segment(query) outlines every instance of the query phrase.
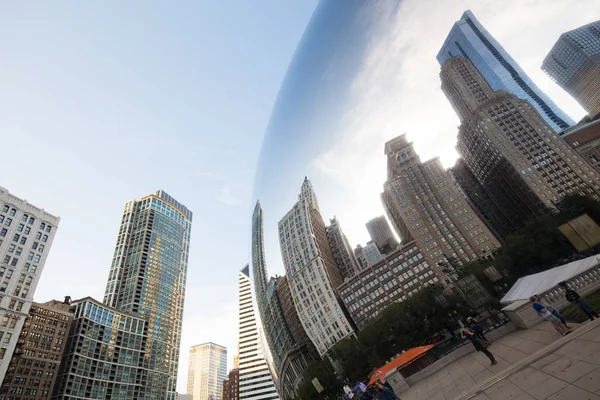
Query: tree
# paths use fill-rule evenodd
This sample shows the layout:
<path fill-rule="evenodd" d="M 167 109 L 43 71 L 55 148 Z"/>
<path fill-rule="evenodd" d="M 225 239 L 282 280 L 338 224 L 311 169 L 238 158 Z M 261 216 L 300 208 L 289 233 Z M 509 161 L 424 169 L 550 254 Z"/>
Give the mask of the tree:
<path fill-rule="evenodd" d="M 596 223 L 600 224 L 600 202 L 589 197 L 580 195 L 568 195 L 563 198 L 558 206 L 561 213 L 564 217 L 562 223 L 566 222 L 583 214 L 588 214 Z"/>
<path fill-rule="evenodd" d="M 303 380 L 298 387 L 298 398 L 301 400 L 312 400 L 316 399 L 329 400 L 337 399 L 342 389 L 336 378 L 332 363 L 327 359 L 314 361 L 309 363 L 303 372 Z M 312 382 L 313 378 L 317 378 L 324 389 L 323 393 L 318 393 Z"/>
<path fill-rule="evenodd" d="M 333 353 L 336 360 L 342 365 L 344 376 L 348 378 L 352 382 L 356 382 L 364 379 L 370 372 L 372 368 L 364 345 L 355 337 L 350 337 L 336 343 L 333 349 Z"/>

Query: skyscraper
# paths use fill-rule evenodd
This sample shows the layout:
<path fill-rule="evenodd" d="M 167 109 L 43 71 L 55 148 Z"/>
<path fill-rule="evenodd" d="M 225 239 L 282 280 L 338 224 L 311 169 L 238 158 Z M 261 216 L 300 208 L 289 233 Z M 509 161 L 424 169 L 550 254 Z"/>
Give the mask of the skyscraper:
<path fill-rule="evenodd" d="M 188 259 L 192 218 L 192 212 L 161 189 L 154 194 L 148 195 L 139 201 L 133 200 L 126 203 L 120 227 L 104 298 L 104 303 L 119 310 L 139 316 L 148 321 L 148 339 L 146 351 L 148 355 L 148 386 L 145 394 L 149 399 L 174 400 L 176 395 L 176 385 Z"/>
<path fill-rule="evenodd" d="M 366 223 L 367 230 L 371 238 L 376 244 L 382 253 L 386 254 L 396 249 L 398 243 L 391 230 L 386 218 L 383 215 L 372 219 Z"/>
<path fill-rule="evenodd" d="M 190 347 L 188 367 L 187 394 L 191 394 L 194 400 L 220 400 L 224 381 L 227 377 L 227 348 L 214 343 L 209 342 Z"/>
<path fill-rule="evenodd" d="M 23 398 L 39 400 L 49 400 L 58 374 L 58 370 L 67 341 L 67 335 L 73 319 L 73 314 L 67 297 L 64 302 L 55 300 L 44 303 L 33 303 L 30 309 L 28 317 L 21 331 L 18 346 L 13 354 L 7 373 L 0 389 L 0 398 L 12 398 L 19 399 Z M 29 364 L 32 368 L 25 368 Z"/>
<path fill-rule="evenodd" d="M 91 298 L 87 297 L 71 303 L 74 316 L 68 335 L 67 342 L 61 362 L 52 399 L 57 400 L 90 399 L 106 399 L 117 400 L 146 399 L 148 368 L 148 359 L 146 351 L 148 338 L 148 324 L 146 320 L 114 309 Z"/>
<path fill-rule="evenodd" d="M 365 267 L 369 267 L 378 263 L 384 258 L 377 245 L 374 241 L 369 241 L 366 245 L 362 250 L 366 262 Z"/>
<path fill-rule="evenodd" d="M 330 225 L 326 227 L 326 233 L 335 261 L 339 268 L 342 277 L 345 278 L 353 276 L 361 270 L 360 266 L 357 260 L 346 236 L 343 232 L 339 223 L 336 217 L 330 220 Z"/>
<path fill-rule="evenodd" d="M 265 336 L 274 363 L 274 367 L 278 374 L 283 358 L 288 350 L 294 346 L 294 342 L 290 332 L 284 319 L 282 310 L 275 292 L 275 282 L 269 279 L 264 251 L 263 226 L 263 211 L 259 202 L 256 203 L 252 218 L 252 268 L 254 288 L 257 305 Z"/>
<path fill-rule="evenodd" d="M 470 10 L 466 10 L 460 20 L 455 23 L 437 56 L 440 67 L 449 59 L 455 56 L 461 56 L 471 61 L 475 67 L 481 74 L 483 78 L 494 91 L 503 90 L 529 102 L 540 114 L 546 122 L 554 131 L 559 132 L 574 124 L 573 120 L 556 105 L 546 94 L 541 91 L 508 53 L 479 22 Z"/>
<path fill-rule="evenodd" d="M 462 122 L 458 132 L 457 150 L 482 186 L 487 189 L 493 198 L 517 227 L 531 217 L 556 207 L 556 203 L 567 194 L 584 193 L 594 196 L 600 196 L 600 177 L 586 161 L 547 125 L 530 103 L 504 91 L 493 92 L 470 61 L 462 57 L 453 57 L 444 64 L 441 71 L 442 89 L 457 111 Z"/>
<path fill-rule="evenodd" d="M 249 274 L 249 265 L 246 265 L 239 273 L 239 337 L 240 347 L 239 396 L 240 400 L 266 400 L 279 399 L 275 384 L 261 345 L 259 336 L 259 332 L 253 306 L 251 285 Z"/>
<path fill-rule="evenodd" d="M 4 378 L 10 361 L 18 341 L 21 330 L 31 307 L 34 293 L 51 247 L 60 219 L 33 205 L 9 193 L 7 189 L 0 187 L 0 322 L 0 383 Z"/>
<path fill-rule="evenodd" d="M 562 34 L 542 63 L 542 69 L 559 85 L 578 101 L 583 108 L 592 116 L 600 114 L 600 20 Z"/>
<path fill-rule="evenodd" d="M 328 242 L 323 220 L 316 206 L 316 197 L 309 181 L 305 179 L 302 191 L 296 204 L 279 222 L 279 237 L 282 257 L 292 297 L 302 325 L 321 356 L 325 354 L 337 341 L 353 334 L 353 328 L 339 303 L 335 289 L 342 283 L 343 279 Z M 310 185 L 310 190 L 304 189 Z"/>
<path fill-rule="evenodd" d="M 276 294 L 280 303 L 286 323 L 294 340 L 294 347 L 289 350 L 283 360 L 278 379 L 278 386 L 282 398 L 288 398 L 294 396 L 297 385 L 303 378 L 303 372 L 310 361 L 319 359 L 318 352 L 309 338 L 300 321 L 292 297 L 286 275 L 276 278 Z"/>
<path fill-rule="evenodd" d="M 467 262 L 491 255 L 492 250 L 499 247 L 499 243 L 470 206 L 437 158 L 422 163 L 415 151 L 412 144 L 407 141 L 404 134 L 385 143 L 388 168 L 388 179 L 383 188 L 393 199 L 393 205 L 401 215 L 403 220 L 428 264 L 432 266 L 440 281 L 446 284 L 452 282 L 443 272 L 438 263 L 454 259 Z"/>
<path fill-rule="evenodd" d="M 223 382 L 223 386 L 221 394 L 220 400 L 239 400 L 239 369 L 234 367 L 229 373 L 227 379 Z"/>

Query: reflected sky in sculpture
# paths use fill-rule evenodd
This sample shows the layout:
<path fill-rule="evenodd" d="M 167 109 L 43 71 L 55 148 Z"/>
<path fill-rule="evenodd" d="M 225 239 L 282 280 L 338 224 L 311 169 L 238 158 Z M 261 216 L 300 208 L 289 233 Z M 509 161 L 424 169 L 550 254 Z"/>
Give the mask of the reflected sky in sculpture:
<path fill-rule="evenodd" d="M 284 273 L 277 234 L 277 223 L 296 202 L 304 176 L 310 177 L 317 195 L 322 215 L 327 223 L 335 214 L 353 246 L 369 240 L 364 223 L 383 212 L 379 197 L 386 174 L 383 146 L 385 141 L 406 131 L 423 160 L 438 156 L 446 166 L 452 166 L 456 157 L 454 147 L 459 121 L 440 89 L 439 68 L 435 56 L 452 26 L 465 10 L 471 8 L 475 15 L 504 46 L 537 84 L 561 107 L 576 120 L 584 116 L 581 108 L 543 74 L 539 67 L 545 55 L 560 33 L 592 21 L 590 9 L 600 9 L 593 1 L 578 2 L 558 1 L 543 7 L 534 0 L 508 0 L 500 4 L 494 1 L 387 1 L 332 0 L 320 2 L 297 49 L 279 93 L 264 140 L 254 186 L 254 200 L 260 199 L 264 212 L 265 246 L 268 270 L 271 275 Z"/>

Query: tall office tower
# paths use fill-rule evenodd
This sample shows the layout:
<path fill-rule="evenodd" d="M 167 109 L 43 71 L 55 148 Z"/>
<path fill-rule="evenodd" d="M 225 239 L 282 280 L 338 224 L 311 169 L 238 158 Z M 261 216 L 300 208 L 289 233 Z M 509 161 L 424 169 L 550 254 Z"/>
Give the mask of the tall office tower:
<path fill-rule="evenodd" d="M 600 173 L 600 118 L 592 121 L 583 121 L 563 133 L 563 138 L 583 157 L 595 168 L 596 172 Z"/>
<path fill-rule="evenodd" d="M 369 267 L 380 262 L 384 258 L 377 245 L 374 241 L 369 241 L 363 249 L 362 247 L 362 252 L 364 256 L 365 263 L 365 267 Z"/>
<path fill-rule="evenodd" d="M 269 279 L 266 264 L 264 249 L 263 224 L 263 209 L 257 201 L 252 218 L 252 270 L 255 296 L 264 334 L 273 360 L 274 368 L 278 377 L 284 356 L 288 350 L 294 346 L 294 341 L 285 322 L 280 304 L 275 292 L 275 282 Z"/>
<path fill-rule="evenodd" d="M 330 225 L 326 227 L 326 233 L 335 261 L 339 268 L 341 274 L 343 278 L 347 278 L 353 276 L 360 271 L 360 266 L 356 258 L 347 238 L 343 232 L 339 223 L 336 217 L 330 220 Z"/>
<path fill-rule="evenodd" d="M 193 400 L 218 400 L 221 396 L 223 386 L 223 382 L 227 376 L 227 348 L 214 343 L 209 342 L 190 347 L 188 367 L 187 394 L 193 395 Z"/>
<path fill-rule="evenodd" d="M 516 96 L 521 99 L 529 101 L 535 108 L 546 122 L 554 131 L 559 132 L 574 124 L 573 120 L 556 105 L 546 94 L 541 91 L 508 53 L 479 22 L 470 10 L 467 10 L 454 25 L 437 56 L 437 59 L 441 67 L 447 60 L 455 56 L 461 56 L 470 60 L 481 74 L 483 78 L 494 91 L 503 90 Z"/>
<path fill-rule="evenodd" d="M 239 369 L 234 367 L 229 373 L 227 379 L 223 382 L 223 386 L 220 399 L 223 400 L 239 400 Z"/>
<path fill-rule="evenodd" d="M 29 313 L 19 337 L 19 345 L 15 350 L 0 390 L 0 398 L 50 400 L 52 392 L 67 339 L 67 335 L 74 315 L 70 310 L 68 297 L 64 302 L 54 300 L 44 303 L 32 303 Z"/>
<path fill-rule="evenodd" d="M 448 285 L 452 281 L 443 272 L 438 263 L 454 258 L 466 262 L 490 255 L 493 249 L 499 247 L 499 243 L 469 205 L 437 158 L 422 163 L 412 146 L 406 139 L 404 134 L 385 143 L 385 152 L 387 156 L 388 178 L 383 188 L 393 197 L 393 205 L 400 213 L 405 224 L 409 229 L 417 245 L 429 265 L 434 267 L 434 271 L 442 282 Z"/>
<path fill-rule="evenodd" d="M 558 84 L 577 100 L 584 109 L 592 116 L 600 114 L 600 20 L 562 34 L 542 63 L 542 69 Z"/>
<path fill-rule="evenodd" d="M 410 231 L 402 219 L 401 215 L 393 204 L 393 198 L 390 194 L 390 192 L 384 190 L 381 194 L 381 199 L 383 207 L 394 228 L 396 232 L 400 238 L 402 244 L 404 244 L 413 241 Z"/>
<path fill-rule="evenodd" d="M 307 200 L 313 209 L 320 213 L 320 211 L 316 195 L 311 182 L 306 176 L 301 187 L 301 192 L 298 197 L 299 199 L 303 198 Z"/>
<path fill-rule="evenodd" d="M 386 218 L 383 215 L 372 219 L 365 224 L 368 232 L 371 238 L 376 244 L 382 253 L 386 254 L 396 249 L 398 243 L 391 230 Z"/>
<path fill-rule="evenodd" d="M 436 284 L 439 280 L 434 274 L 433 269 L 425 260 L 419 249 L 414 242 L 410 242 L 391 253 L 379 262 L 362 270 L 359 274 L 346 280 L 338 289 L 346 308 L 360 330 L 369 322 L 373 320 L 389 305 L 394 302 L 402 302 L 425 287 Z"/>
<path fill-rule="evenodd" d="M 369 264 L 367 260 L 365 254 L 364 249 L 359 243 L 354 250 L 354 253 L 357 260 L 359 264 L 360 270 L 363 270 L 364 268 L 368 267 Z"/>
<path fill-rule="evenodd" d="M 239 339 L 240 345 L 239 400 L 263 400 L 279 399 L 279 398 L 271 372 L 269 368 L 260 342 L 259 333 L 254 311 L 251 286 L 249 274 L 249 265 L 246 265 L 239 273 Z"/>
<path fill-rule="evenodd" d="M 483 185 L 481 185 L 473 173 L 466 164 L 463 158 L 459 158 L 456 162 L 454 166 L 448 169 L 449 175 L 456 184 L 472 208 L 491 231 L 499 238 L 504 238 L 518 229 L 524 221 L 515 221 L 511 213 L 506 214 L 506 210 L 497 203 L 497 199 L 489 193 Z"/>
<path fill-rule="evenodd" d="M 441 71 L 442 89 L 457 112 L 462 123 L 458 132 L 457 150 L 479 182 L 504 211 L 514 225 L 519 226 L 532 216 L 557 207 L 556 203 L 567 194 L 580 193 L 596 196 L 600 195 L 600 177 L 585 160 L 548 126 L 531 104 L 503 91 L 493 92 L 470 61 L 462 57 L 454 57 L 445 62 Z"/>
<path fill-rule="evenodd" d="M 295 344 L 293 348 L 289 350 L 284 358 L 279 376 L 278 385 L 281 397 L 286 399 L 294 397 L 296 387 L 303 378 L 303 372 L 310 361 L 319 360 L 318 352 L 309 338 L 300 321 L 293 301 L 286 275 L 276 278 L 276 294 L 279 299 L 286 323 L 292 335 Z"/>
<path fill-rule="evenodd" d="M 146 350 L 148 338 L 148 324 L 145 319 L 119 311 L 89 297 L 71 302 L 74 317 L 71 326 L 52 397 L 53 400 L 96 399 L 125 400 L 146 398 L 148 363 Z"/>
<path fill-rule="evenodd" d="M 3 322 L 0 326 L 0 383 L 4 378 L 10 361 L 18 341 L 21 330 L 31 308 L 33 296 L 53 241 L 60 219 L 33 205 L 9 193 L 7 189 L 0 187 L 0 318 Z"/>
<path fill-rule="evenodd" d="M 317 198 L 311 190 L 312 196 L 304 196 L 304 190 L 294 207 L 279 221 L 279 237 L 282 257 L 292 297 L 302 325 L 322 357 L 337 341 L 353 334 L 353 329 L 338 300 L 335 288 L 342 283 L 343 279 L 328 242 L 323 220 L 315 206 Z M 303 187 L 309 182 L 305 180 Z"/>
<path fill-rule="evenodd" d="M 192 217 L 192 212 L 160 189 L 154 194 L 146 196 L 139 201 L 133 200 L 126 203 L 118 236 L 104 298 L 104 303 L 121 311 L 140 316 L 148 321 L 148 334 L 147 351 L 149 359 L 149 371 L 147 393 L 149 399 L 174 400 L 175 396 L 188 259 Z"/>

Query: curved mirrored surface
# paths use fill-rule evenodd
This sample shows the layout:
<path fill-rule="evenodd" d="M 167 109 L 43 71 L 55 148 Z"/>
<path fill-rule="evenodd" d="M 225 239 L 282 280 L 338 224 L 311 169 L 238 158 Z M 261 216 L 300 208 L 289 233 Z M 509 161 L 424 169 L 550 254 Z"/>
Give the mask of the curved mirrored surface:
<path fill-rule="evenodd" d="M 500 244 L 502 235 L 516 226 L 494 226 L 493 221 L 501 220 L 502 210 L 480 209 L 466 197 L 464 187 L 469 171 L 462 163 L 449 172 L 457 157 L 455 146 L 460 121 L 453 108 L 461 101 L 460 82 L 446 82 L 444 91 L 440 79 L 441 65 L 450 58 L 452 66 L 469 70 L 472 66 L 457 67 L 462 61 L 482 57 L 473 70 L 489 99 L 500 98 L 491 76 L 502 76 L 508 80 L 501 88 L 517 108 L 524 100 L 548 104 L 548 115 L 534 116 L 527 124 L 545 129 L 551 134 L 558 124 L 550 117 L 560 115 L 571 124 L 568 114 L 579 115 L 582 111 L 538 69 L 546 50 L 518 45 L 523 38 L 506 28 L 519 3 L 515 0 L 501 6 L 488 4 L 471 14 L 466 3 L 437 2 L 433 8 L 420 1 L 323 1 L 317 7 L 297 49 L 280 90 L 267 129 L 258 166 L 253 197 L 256 204 L 252 220 L 251 271 L 259 311 L 281 392 L 287 394 L 308 361 L 326 355 L 335 343 L 361 328 L 389 303 L 403 300 L 430 284 L 446 288 L 454 283 L 456 264 L 489 257 Z M 376 276 L 379 300 L 351 305 L 371 277 Z M 560 33 L 555 16 L 543 16 L 544 28 L 527 31 L 528 37 L 537 38 L 550 27 Z M 511 167 L 498 163 L 498 174 Z M 500 41 L 515 51 L 509 54 Z M 569 152 L 559 144 L 555 151 Z M 490 32 L 500 32 L 500 37 L 494 38 Z M 486 67 L 496 71 L 488 75 Z"/>

